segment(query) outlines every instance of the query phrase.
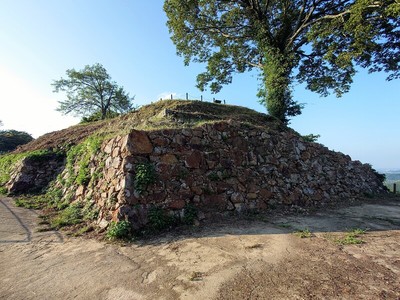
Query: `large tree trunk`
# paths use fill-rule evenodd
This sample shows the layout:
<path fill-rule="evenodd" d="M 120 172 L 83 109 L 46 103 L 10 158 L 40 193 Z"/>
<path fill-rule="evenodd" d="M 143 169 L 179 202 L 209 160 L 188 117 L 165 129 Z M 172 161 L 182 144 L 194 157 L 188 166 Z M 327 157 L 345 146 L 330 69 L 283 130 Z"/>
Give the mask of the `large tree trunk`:
<path fill-rule="evenodd" d="M 265 103 L 269 113 L 271 115 L 286 123 L 288 122 L 287 116 L 291 115 L 290 108 L 295 104 L 292 100 L 290 86 L 290 77 L 292 72 L 293 58 L 291 55 L 286 55 L 282 53 L 277 49 L 272 49 L 267 52 L 264 67 L 265 88 L 266 92 L 265 99 Z"/>

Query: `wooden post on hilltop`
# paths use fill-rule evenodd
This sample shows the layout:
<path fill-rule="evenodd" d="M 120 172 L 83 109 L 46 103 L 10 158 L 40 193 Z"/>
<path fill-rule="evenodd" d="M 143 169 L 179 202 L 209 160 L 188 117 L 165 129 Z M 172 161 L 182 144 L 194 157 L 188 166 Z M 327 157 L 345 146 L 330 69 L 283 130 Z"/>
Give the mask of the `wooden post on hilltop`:
<path fill-rule="evenodd" d="M 186 100 L 190 100 L 188 98 L 188 93 L 186 93 Z"/>
<path fill-rule="evenodd" d="M 397 191 L 396 190 L 396 183 L 394 183 L 393 186 L 393 192 L 395 195 Z"/>
<path fill-rule="evenodd" d="M 173 100 L 173 95 L 171 93 L 171 100 Z"/>
<path fill-rule="evenodd" d="M 203 95 L 201 95 L 200 101 L 203 101 Z"/>

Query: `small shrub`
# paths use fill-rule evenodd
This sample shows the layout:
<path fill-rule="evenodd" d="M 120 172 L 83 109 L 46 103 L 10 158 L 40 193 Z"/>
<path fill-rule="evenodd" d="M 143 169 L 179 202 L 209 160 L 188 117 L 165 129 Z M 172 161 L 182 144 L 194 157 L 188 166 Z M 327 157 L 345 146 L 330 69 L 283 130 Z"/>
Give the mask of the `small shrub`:
<path fill-rule="evenodd" d="M 198 210 L 197 212 L 197 208 L 193 205 L 191 204 L 187 204 L 186 206 L 185 204 L 184 210 L 183 223 L 188 225 L 192 225 L 194 222 L 197 216 Z"/>
<path fill-rule="evenodd" d="M 311 238 L 312 236 L 312 234 L 310 230 L 308 229 L 304 229 L 302 230 L 298 230 L 294 232 L 295 235 L 301 238 Z"/>
<path fill-rule="evenodd" d="M 115 239 L 124 239 L 130 237 L 132 229 L 131 225 L 129 221 L 123 220 L 125 221 L 115 222 L 111 222 L 107 231 L 106 236 L 107 238 L 112 240 Z"/>
<path fill-rule="evenodd" d="M 23 198 L 19 198 L 15 199 L 15 205 L 18 207 L 23 207 L 29 209 L 33 209 L 37 210 L 38 209 L 42 209 L 48 205 L 48 202 L 46 198 L 41 196 L 30 196 L 32 197 Z"/>
<path fill-rule="evenodd" d="M 358 237 L 366 233 L 366 230 L 361 230 L 363 229 L 355 228 L 357 229 L 350 230 L 343 238 L 339 238 L 335 240 L 336 243 L 340 245 L 345 245 L 360 244 L 364 243 L 364 241 Z"/>
<path fill-rule="evenodd" d="M 83 222 L 82 211 L 82 207 L 78 204 L 74 204 L 69 206 L 63 210 L 55 217 L 51 220 L 51 226 L 54 228 L 58 229 L 67 226 L 78 224 Z"/>
<path fill-rule="evenodd" d="M 302 136 L 303 140 L 307 142 L 315 142 L 313 143 L 317 142 L 317 141 L 320 137 L 320 135 L 318 134 L 314 135 L 316 134 L 310 134 Z"/>
<path fill-rule="evenodd" d="M 158 207 L 151 207 L 149 210 L 148 215 L 149 225 L 153 230 L 160 231 L 165 229 L 169 227 L 175 223 L 175 221 L 174 217 L 167 215 L 165 211 L 162 208 Z"/>
<path fill-rule="evenodd" d="M 147 186 L 155 182 L 155 169 L 153 165 L 149 163 L 140 163 L 135 166 L 135 173 L 136 171 L 134 186 L 136 191 L 140 194 L 144 192 L 146 190 Z"/>
<path fill-rule="evenodd" d="M 0 185 L 0 195 L 7 195 L 8 193 L 8 191 L 6 187 L 1 187 Z"/>
<path fill-rule="evenodd" d="M 67 155 L 67 159 L 66 168 L 68 172 L 69 177 L 66 183 L 68 186 L 74 183 L 87 186 L 91 179 L 89 166 L 91 157 L 99 151 L 104 138 L 100 136 L 96 135 L 92 135 L 83 142 L 73 147 L 68 151 Z M 76 175 L 74 165 L 78 165 L 78 171 Z"/>
<path fill-rule="evenodd" d="M 220 179 L 217 173 L 215 172 L 213 172 L 211 173 L 207 176 L 210 181 L 218 181 Z"/>
<path fill-rule="evenodd" d="M 82 211 L 83 219 L 86 221 L 91 221 L 96 220 L 99 214 L 99 210 L 94 203 L 90 202 L 87 202 L 85 206 L 83 207 Z"/>

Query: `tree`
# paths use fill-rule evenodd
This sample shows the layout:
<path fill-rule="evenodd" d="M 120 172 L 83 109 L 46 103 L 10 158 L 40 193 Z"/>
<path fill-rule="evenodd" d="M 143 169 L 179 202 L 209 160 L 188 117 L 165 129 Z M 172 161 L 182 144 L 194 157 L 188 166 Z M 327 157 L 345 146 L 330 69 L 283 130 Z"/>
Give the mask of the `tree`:
<path fill-rule="evenodd" d="M 233 74 L 258 69 L 263 83 L 259 91 L 260 102 L 267 106 L 269 113 L 287 123 L 289 117 L 300 114 L 302 106 L 292 99 L 291 88 L 294 81 L 305 83 L 307 88 L 324 96 L 333 91 L 339 97 L 349 89 L 357 65 L 366 68 L 371 72 L 378 71 L 389 71 L 389 80 L 400 77 L 399 69 L 400 57 L 399 53 L 400 43 L 400 5 L 398 0 L 238 0 L 234 1 L 222 0 L 166 0 L 163 6 L 168 18 L 167 24 L 178 54 L 183 56 L 186 66 L 192 61 L 207 64 L 206 71 L 197 76 L 197 87 L 203 91 L 208 84 L 212 92 L 219 92 L 223 85 L 231 83 Z"/>
<path fill-rule="evenodd" d="M 59 101 L 60 106 L 56 109 L 65 114 L 73 112 L 78 116 L 87 116 L 96 113 L 100 113 L 101 119 L 105 119 L 109 115 L 113 115 L 116 113 L 122 113 L 132 110 L 132 98 L 130 98 L 128 93 L 124 91 L 123 87 L 118 86 L 115 82 L 111 81 L 111 78 L 104 67 L 100 64 L 95 64 L 92 66 L 86 65 L 83 70 L 77 71 L 74 69 L 67 70 L 66 73 L 68 77 L 67 79 L 62 78 L 53 82 L 54 92 L 66 92 L 67 100 Z"/>
<path fill-rule="evenodd" d="M 33 137 L 29 134 L 25 132 L 13 130 L 0 130 L 0 153 L 12 151 L 17 148 L 17 146 L 25 144 L 33 140 Z"/>

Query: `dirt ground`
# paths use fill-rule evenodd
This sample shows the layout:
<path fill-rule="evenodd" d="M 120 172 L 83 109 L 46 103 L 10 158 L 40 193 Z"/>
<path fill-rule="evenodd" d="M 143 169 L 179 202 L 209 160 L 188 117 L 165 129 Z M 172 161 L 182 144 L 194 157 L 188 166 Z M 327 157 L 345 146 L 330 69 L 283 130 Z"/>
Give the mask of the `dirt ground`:
<path fill-rule="evenodd" d="M 61 232 L 38 232 L 38 219 L 35 211 L 15 207 L 9 198 L 0 198 L 0 299 L 400 299 L 400 198 L 395 198 L 305 214 L 273 216 L 253 216 L 247 219 L 231 219 L 191 228 L 187 233 L 169 233 L 153 239 L 125 245 L 109 243 L 92 239 L 67 237 Z M 349 235 L 347 230 L 362 229 L 367 232 L 358 236 L 362 244 L 343 245 L 344 238 Z M 311 237 L 300 238 L 300 234 L 293 234 L 297 230 L 303 230 L 303 234 Z"/>

